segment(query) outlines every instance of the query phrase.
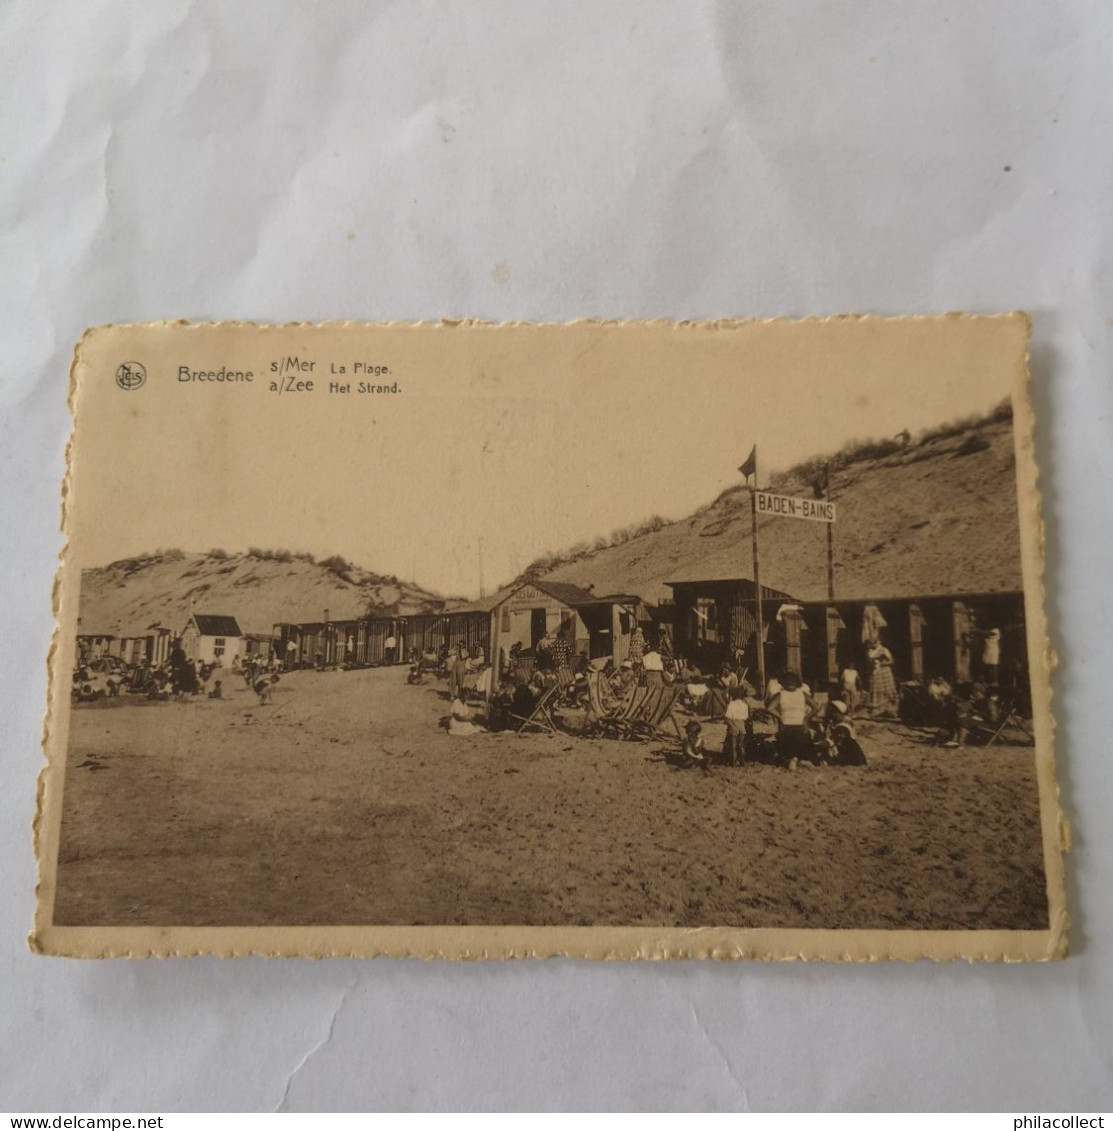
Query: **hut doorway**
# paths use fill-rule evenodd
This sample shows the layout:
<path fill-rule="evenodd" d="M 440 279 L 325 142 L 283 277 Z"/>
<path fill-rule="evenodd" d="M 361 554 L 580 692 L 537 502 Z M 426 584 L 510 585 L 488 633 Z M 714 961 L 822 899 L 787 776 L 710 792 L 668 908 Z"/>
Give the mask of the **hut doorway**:
<path fill-rule="evenodd" d="M 581 607 L 577 612 L 587 631 L 586 651 L 589 659 L 614 656 L 614 644 L 612 624 L 612 606 L 607 605 Z M 584 647 L 585 642 L 577 639 L 574 650 L 578 651 Z"/>
<path fill-rule="evenodd" d="M 539 642 L 545 635 L 547 631 L 547 621 L 546 608 L 534 608 L 530 610 L 531 640 L 531 649 L 535 650 Z"/>

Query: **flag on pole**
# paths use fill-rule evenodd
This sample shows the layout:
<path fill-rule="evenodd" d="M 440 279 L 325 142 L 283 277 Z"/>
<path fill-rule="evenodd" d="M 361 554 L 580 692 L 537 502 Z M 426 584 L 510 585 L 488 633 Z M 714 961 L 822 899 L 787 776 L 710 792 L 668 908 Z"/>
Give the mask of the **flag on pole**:
<path fill-rule="evenodd" d="M 746 460 L 739 466 L 738 471 L 747 479 L 752 475 L 756 477 L 757 460 L 756 451 L 756 444 L 755 444 Z"/>

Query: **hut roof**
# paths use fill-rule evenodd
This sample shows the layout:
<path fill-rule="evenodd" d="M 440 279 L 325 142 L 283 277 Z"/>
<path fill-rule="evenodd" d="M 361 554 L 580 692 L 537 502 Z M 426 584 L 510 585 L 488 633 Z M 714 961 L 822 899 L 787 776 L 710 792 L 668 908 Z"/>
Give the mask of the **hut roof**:
<path fill-rule="evenodd" d="M 565 605 L 572 608 L 608 604 L 626 604 L 640 602 L 640 597 L 627 594 L 613 594 L 599 595 L 592 590 L 571 583 L 551 581 L 547 579 L 519 580 L 489 596 L 446 610 L 450 614 L 491 611 L 505 602 L 526 586 L 532 586 Z"/>
<path fill-rule="evenodd" d="M 224 637 L 237 637 L 243 635 L 235 617 L 227 615 L 207 614 L 193 614 L 192 619 L 202 635 Z"/>

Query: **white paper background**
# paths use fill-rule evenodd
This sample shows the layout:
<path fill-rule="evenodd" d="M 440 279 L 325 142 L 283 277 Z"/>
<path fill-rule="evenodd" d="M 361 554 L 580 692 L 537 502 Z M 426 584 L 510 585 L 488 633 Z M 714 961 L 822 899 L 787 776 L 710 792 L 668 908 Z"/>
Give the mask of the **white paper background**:
<path fill-rule="evenodd" d="M 0 792 L 0 1109 L 193 1110 L 436 1108 L 896 1108 L 1093 1109 L 1113 1099 L 1113 851 L 1109 601 L 1113 284 L 1110 273 L 1113 6 L 1094 2 L 687 2 L 255 3 L 8 0 L 0 6 L 0 337 L 3 788 Z M 1076 956 L 1061 965 L 1034 967 L 507 963 L 189 961 L 85 963 L 32 957 L 25 948 L 35 876 L 27 832 L 33 803 L 66 416 L 63 397 L 70 349 L 87 324 L 160 318 L 413 319 L 462 314 L 497 319 L 933 312 L 1029 309 L 1049 547 L 1049 616 L 1062 663 L 1056 682 L 1062 781 L 1077 840 L 1069 864 Z"/>

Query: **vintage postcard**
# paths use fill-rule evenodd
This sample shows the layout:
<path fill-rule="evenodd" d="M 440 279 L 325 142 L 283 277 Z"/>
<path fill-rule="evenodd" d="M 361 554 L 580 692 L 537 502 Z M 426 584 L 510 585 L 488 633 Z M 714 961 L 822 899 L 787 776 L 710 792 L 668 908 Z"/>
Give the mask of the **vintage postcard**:
<path fill-rule="evenodd" d="M 387 955 L 1039 960 L 1067 953 L 1062 854 L 1067 839 L 1055 783 L 1039 506 L 1026 366 L 1026 315 L 676 323 L 285 325 L 159 323 L 91 329 L 77 347 L 69 387 L 74 426 L 63 498 L 64 553 L 54 596 L 57 621 L 36 835 L 41 876 L 32 947 L 57 955 Z"/>

